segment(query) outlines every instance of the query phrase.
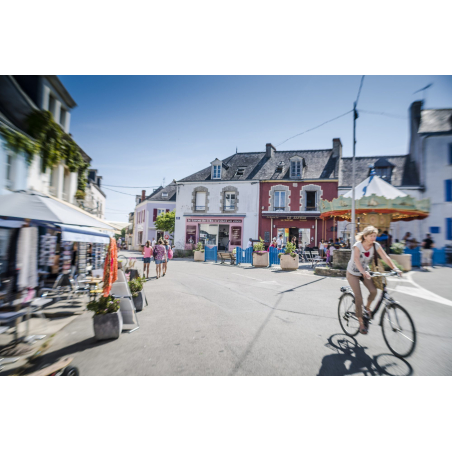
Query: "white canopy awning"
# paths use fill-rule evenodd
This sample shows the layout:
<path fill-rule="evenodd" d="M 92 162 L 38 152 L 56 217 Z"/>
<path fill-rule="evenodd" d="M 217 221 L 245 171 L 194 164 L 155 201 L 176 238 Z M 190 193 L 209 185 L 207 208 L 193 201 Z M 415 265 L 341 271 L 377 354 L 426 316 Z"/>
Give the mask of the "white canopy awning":
<path fill-rule="evenodd" d="M 90 228 L 86 228 L 74 226 L 70 226 L 61 224 L 56 224 L 61 228 L 62 232 L 62 240 L 65 241 L 78 242 L 99 243 L 110 244 L 110 237 L 106 234 Z"/>
<path fill-rule="evenodd" d="M 404 197 L 408 195 L 401 191 L 379 177 L 380 176 L 372 175 L 355 187 L 355 200 L 360 199 L 365 196 L 370 196 L 373 194 L 377 196 L 381 196 L 390 199 L 395 199 L 398 197 Z M 352 198 L 352 190 L 343 195 L 343 197 Z"/>

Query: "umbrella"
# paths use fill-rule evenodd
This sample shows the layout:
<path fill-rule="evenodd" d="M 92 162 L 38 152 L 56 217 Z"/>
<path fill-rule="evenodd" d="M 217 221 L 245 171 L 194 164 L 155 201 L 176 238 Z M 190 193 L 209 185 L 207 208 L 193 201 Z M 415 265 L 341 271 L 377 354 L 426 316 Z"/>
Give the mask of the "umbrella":
<path fill-rule="evenodd" d="M 18 191 L 11 194 L 0 196 L 0 216 L 5 217 L 20 218 L 24 218 L 55 223 L 62 223 L 71 225 L 95 227 L 105 229 L 114 229 L 109 224 L 85 212 L 77 207 L 65 202 L 49 196 L 33 191 Z"/>

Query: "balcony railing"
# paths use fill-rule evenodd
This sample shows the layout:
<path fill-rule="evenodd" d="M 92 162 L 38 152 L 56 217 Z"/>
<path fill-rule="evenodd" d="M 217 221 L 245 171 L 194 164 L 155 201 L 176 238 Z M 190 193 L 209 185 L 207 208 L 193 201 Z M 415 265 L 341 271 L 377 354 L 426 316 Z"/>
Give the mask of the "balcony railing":
<path fill-rule="evenodd" d="M 306 209 L 306 211 L 315 211 L 317 210 L 316 207 L 317 206 L 307 206 Z"/>
<path fill-rule="evenodd" d="M 274 207 L 274 211 L 285 211 L 285 207 Z"/>
<path fill-rule="evenodd" d="M 195 209 L 197 212 L 198 210 L 201 211 L 205 210 L 207 208 L 204 206 L 197 206 L 196 204 Z"/>
<path fill-rule="evenodd" d="M 223 208 L 224 211 L 228 211 L 235 210 L 235 204 L 231 204 L 229 205 L 224 205 Z"/>

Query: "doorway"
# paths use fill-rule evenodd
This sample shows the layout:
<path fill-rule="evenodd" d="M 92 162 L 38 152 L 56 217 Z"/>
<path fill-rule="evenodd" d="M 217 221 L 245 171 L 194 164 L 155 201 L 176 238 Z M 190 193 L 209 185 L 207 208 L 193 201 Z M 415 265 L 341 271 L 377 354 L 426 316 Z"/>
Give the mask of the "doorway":
<path fill-rule="evenodd" d="M 311 246 L 311 239 L 310 235 L 311 233 L 311 229 L 307 228 L 299 228 L 298 231 L 298 243 L 302 243 L 304 248 L 307 246 Z"/>
<path fill-rule="evenodd" d="M 219 227 L 219 231 L 218 250 L 221 251 L 228 251 L 229 247 L 229 239 L 230 241 L 229 234 L 229 225 L 220 225 Z"/>
<path fill-rule="evenodd" d="M 299 232 L 298 228 L 290 228 L 289 231 L 289 242 L 292 242 L 293 237 L 296 237 L 296 248 L 298 248 L 299 242 Z"/>

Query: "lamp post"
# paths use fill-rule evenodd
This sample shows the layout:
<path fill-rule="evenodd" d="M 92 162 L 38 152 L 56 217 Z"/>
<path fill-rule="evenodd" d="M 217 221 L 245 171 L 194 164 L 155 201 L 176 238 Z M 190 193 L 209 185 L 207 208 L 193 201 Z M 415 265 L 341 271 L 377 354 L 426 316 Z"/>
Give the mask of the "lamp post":
<path fill-rule="evenodd" d="M 352 240 L 354 240 L 355 234 L 355 226 L 356 222 L 355 215 L 355 157 L 356 135 L 356 119 L 358 118 L 358 114 L 356 108 L 357 102 L 354 102 L 353 113 L 353 148 L 352 171 L 352 204 L 351 219 L 352 229 L 351 227 Z"/>

